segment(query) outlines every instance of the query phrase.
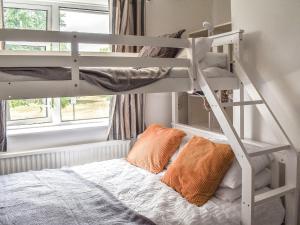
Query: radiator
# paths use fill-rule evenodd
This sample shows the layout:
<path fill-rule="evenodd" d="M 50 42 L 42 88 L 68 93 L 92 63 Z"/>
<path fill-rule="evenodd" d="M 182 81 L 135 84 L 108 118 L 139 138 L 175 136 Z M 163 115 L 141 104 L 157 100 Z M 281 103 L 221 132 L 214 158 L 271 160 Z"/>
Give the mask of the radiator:
<path fill-rule="evenodd" d="M 29 171 L 30 170 L 36 170 L 49 169 L 60 168 L 66 166 L 71 166 L 80 165 L 88 163 L 107 160 L 126 157 L 129 151 L 131 143 L 130 141 L 109 141 L 107 142 L 103 142 L 87 144 L 67 146 L 61 147 L 38 150 L 22 152 L 20 153 L 6 153 L 0 154 L 0 175 L 4 175 L 13 173 Z"/>

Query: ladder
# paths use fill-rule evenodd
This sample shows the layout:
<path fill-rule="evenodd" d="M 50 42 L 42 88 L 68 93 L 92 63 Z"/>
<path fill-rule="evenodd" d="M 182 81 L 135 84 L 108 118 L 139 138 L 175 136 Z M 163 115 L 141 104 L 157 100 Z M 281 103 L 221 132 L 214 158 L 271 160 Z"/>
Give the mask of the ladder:
<path fill-rule="evenodd" d="M 296 225 L 297 223 L 298 196 L 297 181 L 297 169 L 298 156 L 297 151 L 290 140 L 288 136 L 261 94 L 257 90 L 252 83 L 238 60 L 239 59 L 234 59 L 234 70 L 241 83 L 240 92 L 246 91 L 252 101 L 243 101 L 242 97 L 240 102 L 226 103 L 220 103 L 214 91 L 199 66 L 197 66 L 197 81 L 199 86 L 205 95 L 218 122 L 229 142 L 242 169 L 242 180 L 241 225 L 255 225 L 254 216 L 254 207 L 276 198 L 285 197 L 285 208 L 286 210 L 285 225 Z M 252 151 L 246 148 L 243 142 L 243 125 L 241 125 L 241 131 L 238 133 L 231 122 L 223 107 L 232 107 L 239 106 L 241 111 L 245 105 L 255 105 L 263 117 L 268 120 L 273 119 L 280 129 L 286 140 L 287 144 L 262 148 Z M 251 158 L 256 156 L 278 152 L 284 151 L 286 155 L 285 172 L 285 185 L 281 187 L 273 189 L 267 192 L 255 195 L 254 184 L 254 175 L 251 163 Z M 243 115 L 241 120 L 244 120 Z"/>

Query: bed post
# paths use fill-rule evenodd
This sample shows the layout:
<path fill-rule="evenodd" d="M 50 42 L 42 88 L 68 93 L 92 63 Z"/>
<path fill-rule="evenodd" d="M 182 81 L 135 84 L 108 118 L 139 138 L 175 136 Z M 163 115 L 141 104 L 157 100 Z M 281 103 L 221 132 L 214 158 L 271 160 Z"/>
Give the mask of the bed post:
<path fill-rule="evenodd" d="M 235 118 L 235 123 L 236 129 L 241 139 L 242 139 L 246 138 L 244 136 L 244 105 L 240 105 L 239 107 L 235 107 L 234 110 L 235 110 L 234 114 L 236 115 Z M 240 102 L 244 102 L 245 101 L 244 96 L 244 86 L 242 82 L 239 82 L 240 87 L 236 90 L 234 90 L 234 101 Z M 233 58 L 236 59 L 240 59 L 240 41 L 238 41 L 233 44 L 234 49 L 233 50 Z"/>
<path fill-rule="evenodd" d="M 72 63 L 72 70 L 71 68 L 72 73 L 71 75 L 73 86 L 73 92 L 72 90 L 73 96 L 78 96 L 80 88 L 79 87 L 80 81 L 79 62 L 79 46 L 78 39 L 77 41 L 78 36 L 77 32 L 73 32 L 72 35 L 71 49 Z"/>
<path fill-rule="evenodd" d="M 195 51 L 195 38 L 189 38 L 189 40 L 190 44 L 188 49 L 187 49 L 189 53 L 188 55 L 188 59 L 190 60 L 189 74 L 190 80 L 190 91 L 192 91 L 196 90 L 197 80 L 197 61 Z M 179 123 L 178 114 L 178 93 L 176 92 L 172 92 L 172 126 L 174 127 Z"/>
<path fill-rule="evenodd" d="M 172 127 L 173 127 L 177 126 L 175 125 L 178 124 L 178 93 L 176 92 L 172 92 Z"/>
<path fill-rule="evenodd" d="M 190 54 L 188 54 L 188 56 L 190 60 L 191 64 L 190 66 L 189 73 L 191 81 L 191 90 L 195 91 L 198 84 L 197 79 L 197 63 L 198 65 L 196 54 L 196 50 L 195 52 L 196 44 L 195 46 L 196 39 L 194 38 L 190 38 L 190 48 L 189 50 Z"/>

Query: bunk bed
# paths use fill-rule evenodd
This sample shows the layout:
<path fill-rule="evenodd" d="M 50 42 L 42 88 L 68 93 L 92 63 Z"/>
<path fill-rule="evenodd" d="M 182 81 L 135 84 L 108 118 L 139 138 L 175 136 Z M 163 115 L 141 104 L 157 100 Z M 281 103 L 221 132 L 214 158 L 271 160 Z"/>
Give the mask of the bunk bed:
<path fill-rule="evenodd" d="M 46 67 L 48 76 L 42 74 L 38 77 L 38 72 L 35 72 L 35 76 L 14 76 L 11 74 L 2 74 L 2 78 L 0 78 L 0 95 L 1 99 L 31 98 L 42 97 L 76 96 L 97 95 L 106 95 L 113 94 L 120 91 L 113 91 L 101 86 L 97 86 L 80 78 L 80 68 L 93 68 L 97 67 L 129 67 L 133 68 L 140 67 L 157 67 L 172 68 L 167 75 L 161 79 L 157 79 L 158 73 L 153 74 L 157 81 L 133 90 L 122 91 L 123 93 L 158 92 L 178 92 L 182 91 L 193 90 L 196 79 L 190 71 L 194 69 L 190 59 L 184 58 L 141 58 L 134 54 L 104 53 L 91 53 L 79 52 L 78 47 L 80 43 L 92 43 L 118 45 L 119 44 L 141 46 L 149 45 L 151 46 L 190 49 L 192 44 L 190 40 L 183 40 L 163 38 L 124 36 L 97 34 L 82 34 L 74 32 L 34 31 L 2 30 L 0 34 L 1 41 L 23 41 L 34 42 L 34 41 L 71 43 L 71 47 L 72 51 L 68 53 L 56 52 L 45 52 L 39 53 L 29 52 L 20 52 L 0 51 L 0 68 L 6 68 L 6 73 L 8 68 L 19 68 L 18 72 L 29 68 L 33 69 Z M 221 78 L 212 77 L 210 82 L 216 90 L 225 85 L 230 89 L 238 87 L 238 81 L 235 77 Z M 57 75 L 57 68 L 70 68 L 71 74 L 66 69 L 60 78 Z M 238 36 L 238 31 L 226 35 Z M 213 40 L 217 44 L 218 36 Z M 137 82 L 142 79 L 136 76 Z M 120 71 L 120 68 L 115 69 Z"/>
<path fill-rule="evenodd" d="M 6 74 L 5 78 L 0 79 L 0 99 L 74 96 L 133 93 L 173 92 L 173 126 L 183 130 L 190 135 L 208 135 L 212 139 L 220 139 L 230 144 L 242 169 L 242 199 L 232 204 L 226 203 L 213 199 L 204 207 L 196 207 L 188 203 L 171 189 L 160 186 L 159 179 L 160 175 L 154 175 L 128 165 L 126 161 L 105 162 L 55 171 L 34 172 L 10 175 L 4 178 L 10 182 L 6 190 L 0 190 L 1 196 L 12 197 L 9 193 L 13 190 L 14 184 L 19 184 L 24 177 L 33 178 L 34 183 L 53 181 L 59 183 L 57 174 L 76 173 L 87 180 L 86 184 L 93 192 L 93 185 L 100 185 L 108 179 L 106 189 L 110 190 L 118 200 L 123 201 L 139 212 L 140 216 L 129 210 L 124 209 L 122 204 L 116 205 L 115 209 L 123 209 L 127 214 L 122 214 L 123 218 L 135 218 L 134 224 L 152 224 L 146 217 L 160 224 L 168 224 L 170 220 L 175 224 L 189 223 L 212 224 L 240 224 L 246 225 L 261 224 L 280 224 L 284 214 L 280 197 L 287 196 L 286 219 L 286 225 L 296 225 L 297 185 L 297 162 L 294 158 L 295 152 L 291 143 L 283 146 L 273 146 L 250 142 L 244 147 L 243 127 L 241 124 L 240 137 L 234 130 L 216 97 L 214 91 L 221 89 L 235 89 L 241 91 L 240 102 L 226 104 L 233 106 L 239 106 L 241 110 L 240 119 L 244 117 L 242 107 L 254 103 L 249 101 L 244 101 L 242 89 L 251 83 L 245 79 L 246 75 L 239 63 L 239 45 L 242 38 L 243 31 L 239 30 L 208 37 L 212 42 L 212 48 L 222 46 L 225 53 L 232 54 L 231 47 L 234 46 L 235 60 L 227 62 L 229 70 L 233 61 L 236 77 L 206 77 L 202 69 L 198 66 L 197 45 L 197 38 L 185 39 L 175 39 L 78 33 L 74 32 L 34 31 L 0 30 L 0 41 L 58 42 L 71 43 L 71 53 L 58 53 L 48 52 L 42 53 L 0 52 L 0 70 L 6 71 L 10 68 L 48 68 L 52 69 L 65 68 L 69 70 L 69 77 L 62 79 L 53 79 L 21 75 L 17 79 L 15 74 Z M 172 68 L 167 76 L 137 88 L 130 88 L 125 91 L 113 91 L 101 86 L 92 84 L 81 77 L 82 67 L 87 68 L 112 67 L 147 67 Z M 178 123 L 178 99 L 177 92 L 192 92 L 202 90 L 207 97 L 226 137 L 218 134 L 204 132 Z M 257 195 L 254 191 L 254 176 L 250 158 L 288 149 L 287 158 L 291 164 L 287 164 L 286 170 L 288 175 L 285 186 L 278 188 L 275 184 L 273 190 L 265 190 Z M 163 59 L 159 58 L 140 58 L 135 55 L 101 54 L 79 52 L 79 43 L 90 43 L 120 45 L 169 47 L 187 49 L 190 53 L 188 58 Z M 143 182 L 157 191 L 155 194 L 170 196 L 171 201 L 155 202 L 154 194 L 147 189 Z M 192 213 L 194 217 L 183 219 L 182 213 Z M 254 104 L 265 104 L 264 100 L 256 100 Z M 117 216 L 118 210 L 107 214 Z M 67 186 L 73 183 L 65 183 L 62 176 L 61 182 Z M 111 173 L 101 174 L 103 168 Z M 280 175 L 274 170 L 274 177 Z M 124 184 L 128 189 L 120 188 Z M 131 175 L 125 176 L 124 171 Z M 172 212 L 164 209 L 169 208 Z M 241 85 L 242 80 L 245 86 Z"/>

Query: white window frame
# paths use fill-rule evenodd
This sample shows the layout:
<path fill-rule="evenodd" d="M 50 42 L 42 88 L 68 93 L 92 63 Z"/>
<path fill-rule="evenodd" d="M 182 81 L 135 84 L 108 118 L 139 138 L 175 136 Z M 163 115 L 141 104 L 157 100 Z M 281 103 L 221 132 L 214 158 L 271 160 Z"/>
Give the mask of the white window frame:
<path fill-rule="evenodd" d="M 48 106 L 51 105 L 51 98 L 48 98 L 46 99 L 47 103 L 44 107 L 47 107 L 47 115 L 46 117 L 34 118 L 27 119 L 9 120 L 8 119 L 7 124 L 9 127 L 12 126 L 25 125 L 42 124 L 51 123 L 52 121 L 53 115 L 53 111 L 51 107 Z M 10 110 L 8 104 L 7 107 L 7 111 L 9 111 Z M 7 112 L 7 114 L 8 116 L 10 112 Z"/>
<path fill-rule="evenodd" d="M 20 0 L 6 0 L 4 3 L 4 8 L 15 8 L 37 10 L 42 10 L 47 11 L 47 30 L 60 31 L 60 11 L 61 9 L 81 11 L 91 11 L 97 13 L 104 13 L 110 15 L 109 10 L 109 6 L 89 4 L 64 2 L 59 0 L 49 0 L 49 2 L 44 1 Z M 22 129 L 30 127 L 37 127 L 70 125 L 74 124 L 101 123 L 106 122 L 109 118 L 90 119 L 84 120 L 80 120 L 62 121 L 61 111 L 61 107 L 60 98 L 47 98 L 48 105 L 48 113 L 48 117 L 46 118 L 27 119 L 21 120 L 8 121 L 8 128 L 13 130 L 18 129 Z M 52 43 L 52 50 L 59 49 L 59 43 Z M 49 103 L 51 106 L 51 101 L 55 101 L 53 102 L 54 108 L 49 107 Z M 111 18 L 110 20 L 110 33 L 111 31 Z M 26 3 L 23 2 L 26 1 Z"/>

